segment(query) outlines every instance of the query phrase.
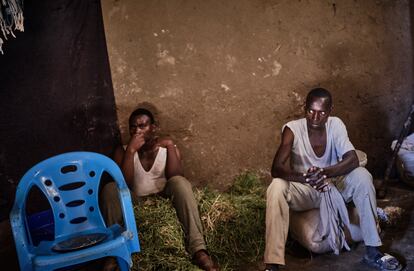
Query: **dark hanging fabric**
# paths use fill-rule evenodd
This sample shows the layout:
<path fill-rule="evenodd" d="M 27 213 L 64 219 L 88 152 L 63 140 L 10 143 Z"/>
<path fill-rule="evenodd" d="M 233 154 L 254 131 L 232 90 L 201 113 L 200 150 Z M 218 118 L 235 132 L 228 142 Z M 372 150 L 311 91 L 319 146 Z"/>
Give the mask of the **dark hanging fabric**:
<path fill-rule="evenodd" d="M 5 54 L 0 56 L 0 186 L 0 221 L 7 217 L 14 197 L 14 189 L 20 179 L 27 170 L 37 163 L 51 156 L 71 151 L 94 151 L 110 156 L 114 146 L 120 142 L 119 129 L 117 123 L 115 104 L 106 45 L 100 0 L 25 0 L 24 4 L 25 32 L 16 34 L 16 39 L 11 39 L 3 45 Z"/>

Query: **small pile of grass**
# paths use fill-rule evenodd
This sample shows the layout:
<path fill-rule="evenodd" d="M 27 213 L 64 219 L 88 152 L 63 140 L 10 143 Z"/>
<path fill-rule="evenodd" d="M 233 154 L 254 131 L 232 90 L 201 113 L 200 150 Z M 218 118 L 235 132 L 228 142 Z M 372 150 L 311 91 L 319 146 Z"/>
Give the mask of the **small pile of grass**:
<path fill-rule="evenodd" d="M 245 265 L 257 262 L 263 258 L 265 229 L 265 210 L 266 204 L 264 195 L 265 187 L 256 174 L 246 172 L 236 178 L 233 185 L 228 192 L 222 193 L 206 188 L 194 190 L 195 196 L 199 204 L 200 215 L 204 230 L 204 234 L 208 249 L 211 254 L 219 263 L 222 270 L 236 270 Z M 174 210 L 169 200 L 156 196 L 145 199 L 136 206 L 136 215 L 142 252 L 134 256 L 134 268 L 139 267 L 139 270 L 200 270 L 191 263 L 190 255 L 185 251 L 182 231 Z"/>

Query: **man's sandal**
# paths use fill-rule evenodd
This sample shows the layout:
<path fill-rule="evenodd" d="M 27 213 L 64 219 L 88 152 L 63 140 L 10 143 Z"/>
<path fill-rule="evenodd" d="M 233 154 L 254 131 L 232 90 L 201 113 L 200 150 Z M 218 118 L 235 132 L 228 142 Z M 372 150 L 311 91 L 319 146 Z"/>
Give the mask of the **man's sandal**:
<path fill-rule="evenodd" d="M 369 258 L 365 255 L 362 261 L 364 263 L 378 270 L 385 271 L 398 271 L 402 270 L 402 266 L 399 262 L 395 257 L 385 253 L 384 256 L 380 257 L 381 258 L 373 259 Z"/>

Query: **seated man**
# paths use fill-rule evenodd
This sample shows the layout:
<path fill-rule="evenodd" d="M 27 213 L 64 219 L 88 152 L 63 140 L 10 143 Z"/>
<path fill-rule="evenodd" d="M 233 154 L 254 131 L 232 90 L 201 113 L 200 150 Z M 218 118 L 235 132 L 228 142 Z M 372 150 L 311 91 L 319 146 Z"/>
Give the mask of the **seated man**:
<path fill-rule="evenodd" d="M 190 253 L 195 263 L 203 270 L 218 270 L 207 252 L 202 230 L 202 226 L 199 215 L 197 203 L 194 197 L 191 184 L 183 175 L 180 157 L 180 153 L 178 149 L 171 139 L 155 137 L 155 132 L 156 126 L 153 114 L 149 111 L 140 107 L 130 115 L 129 122 L 130 139 L 128 144 L 125 148 L 121 146 L 117 148 L 114 155 L 114 159 L 120 167 L 124 175 L 127 184 L 130 189 L 133 196 L 144 196 L 155 194 L 170 198 L 184 232 L 186 250 Z M 102 195 L 104 204 L 103 209 L 108 224 L 119 223 L 122 219 L 120 208 L 115 190 L 109 183 L 103 187 Z"/>
<path fill-rule="evenodd" d="M 266 229 L 266 244 L 264 258 L 267 270 L 278 270 L 280 265 L 285 265 L 285 243 L 287 239 L 289 224 L 289 208 L 296 211 L 302 211 L 329 205 L 330 207 L 336 204 L 329 195 L 333 192 L 337 193 L 340 203 L 353 201 L 359 214 L 360 224 L 362 235 L 366 248 L 366 253 L 363 262 L 380 270 L 402 270 L 401 266 L 397 259 L 387 254 L 383 254 L 378 248 L 382 245 L 377 228 L 376 198 L 371 175 L 365 168 L 360 167 L 354 147 L 349 140 L 346 128 L 342 121 L 336 117 L 330 117 L 332 106 L 332 95 L 326 90 L 319 87 L 310 91 L 306 97 L 305 118 L 288 122 L 282 129 L 282 139 L 274 158 L 271 173 L 274 178 L 267 190 Z M 337 228 L 324 227 L 332 230 L 334 234 L 332 238 L 338 245 L 337 252 L 344 247 L 348 248 L 343 236 L 343 230 L 339 224 Z M 335 215 L 343 213 L 343 209 L 338 212 L 330 212 Z M 321 216 L 321 220 L 330 218 Z"/>

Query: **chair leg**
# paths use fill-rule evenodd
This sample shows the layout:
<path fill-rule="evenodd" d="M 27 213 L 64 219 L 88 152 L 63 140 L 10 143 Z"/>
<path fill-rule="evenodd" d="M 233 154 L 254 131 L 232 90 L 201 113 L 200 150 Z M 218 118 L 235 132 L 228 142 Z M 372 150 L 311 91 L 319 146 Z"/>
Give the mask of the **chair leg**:
<path fill-rule="evenodd" d="M 124 260 L 120 257 L 117 257 L 117 260 L 120 271 L 128 271 L 130 270 L 128 262 Z"/>

